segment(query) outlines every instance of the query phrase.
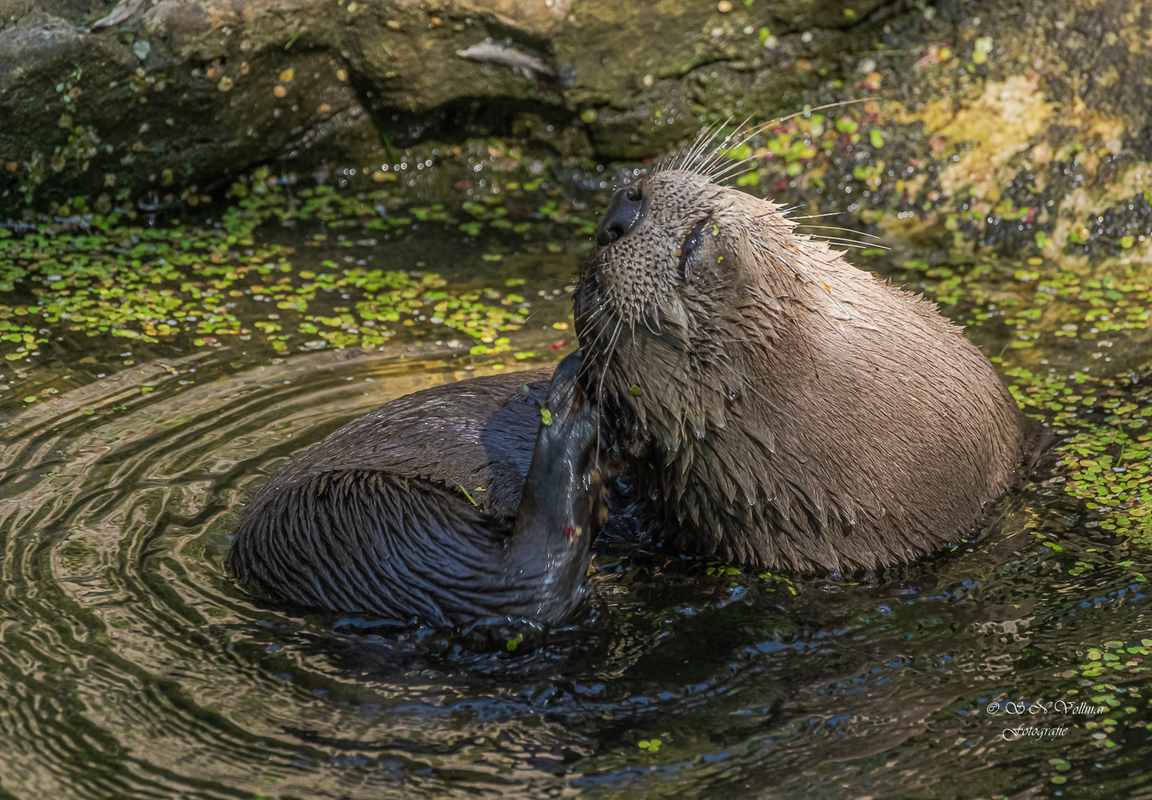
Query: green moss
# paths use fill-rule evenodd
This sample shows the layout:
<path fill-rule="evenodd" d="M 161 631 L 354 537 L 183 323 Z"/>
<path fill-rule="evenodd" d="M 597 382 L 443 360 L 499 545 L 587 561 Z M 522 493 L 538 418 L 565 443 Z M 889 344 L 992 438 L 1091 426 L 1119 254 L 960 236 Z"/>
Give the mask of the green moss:
<path fill-rule="evenodd" d="M 219 347 L 233 341 L 262 343 L 278 351 L 380 346 L 399 333 L 449 328 L 474 340 L 473 354 L 494 354 L 512 349 L 507 334 L 522 327 L 530 305 L 524 295 L 490 288 L 451 287 L 443 276 L 421 269 L 373 269 L 360 260 L 315 255 L 373 247 L 377 230 L 393 239 L 407 235 L 414 224 L 459 227 L 472 237 L 512 227 L 502 195 L 464 202 L 456 213 L 441 204 L 415 205 L 390 188 L 362 194 L 341 194 L 326 186 L 288 191 L 265 169 L 231 187 L 233 202 L 216 225 L 143 227 L 122 213 L 91 214 L 81 198 L 74 209 L 63 203 L 56 212 L 82 214 L 85 227 L 66 230 L 48 219 L 20 238 L 0 230 L 0 290 L 11 293 L 0 305 L 0 354 L 8 361 L 37 362 L 51 336 L 113 338 L 197 348 Z M 511 182 L 504 191 L 538 210 L 516 225 L 520 235 L 531 237 L 533 224 L 545 224 L 548 236 L 586 236 L 595 225 L 537 183 L 527 188 Z M 316 232 L 302 244 L 314 253 L 267 241 L 255 231 L 267 223 L 306 225 Z M 502 253 L 485 253 L 482 260 L 500 261 Z M 524 279 L 510 279 L 507 287 L 523 285 Z M 460 213 L 472 219 L 459 223 Z"/>
<path fill-rule="evenodd" d="M 1079 274 L 1060 264 L 1032 257 L 1026 264 L 976 259 L 956 253 L 948 260 L 909 259 L 904 264 L 903 282 L 919 288 L 969 328 L 988 328 L 981 336 L 1002 342 L 999 352 L 991 352 L 992 361 L 1002 364 L 1009 387 L 1022 409 L 1045 420 L 1052 429 L 1066 432 L 1058 466 L 1066 493 L 1081 500 L 1089 513 L 1088 525 L 1126 537 L 1141 547 L 1152 547 L 1152 405 L 1145 396 L 1125 390 L 1125 381 L 1106 368 L 1110 354 L 1147 329 L 1152 318 L 1152 280 L 1128 268 L 1119 274 Z M 1065 351 L 1070 344 L 1078 362 L 1071 369 L 1048 366 L 1053 353 Z M 1077 561 L 1070 573 L 1077 576 L 1094 567 L 1090 563 Z"/>

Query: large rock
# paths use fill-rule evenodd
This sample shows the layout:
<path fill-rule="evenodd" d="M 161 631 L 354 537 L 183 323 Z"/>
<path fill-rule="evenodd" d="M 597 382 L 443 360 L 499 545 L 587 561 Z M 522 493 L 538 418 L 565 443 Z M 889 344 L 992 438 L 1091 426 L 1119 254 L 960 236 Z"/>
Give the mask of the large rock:
<path fill-rule="evenodd" d="M 762 38 L 812 25 L 847 26 L 869 14 L 882 0 L 705 4 L 666 0 L 654 4 L 596 0 L 460 0 L 456 2 L 353 0 L 125 0 L 117 5 L 99 0 L 0 0 L 0 210 L 11 215 L 22 206 L 75 195 L 195 191 L 226 180 L 252 164 L 280 159 L 282 168 L 307 169 L 322 161 L 359 167 L 387 162 L 391 146 L 403 147 L 421 139 L 509 133 L 541 119 L 551 128 L 582 127 L 585 138 L 552 137 L 587 156 L 638 158 L 669 148 L 696 128 L 691 94 L 678 81 L 703 64 L 738 60 L 754 66 L 767 63 Z"/>
<path fill-rule="evenodd" d="M 873 195 L 884 199 L 874 205 L 875 217 L 893 238 L 994 247 L 1006 251 L 1061 257 L 1066 266 L 1102 256 L 1131 269 L 1152 256 L 1152 89 L 1152 4 L 1119 0 L 1102 0 L 1089 7 L 1070 1 L 1027 0 L 1009 6 L 984 2 L 966 14 L 917 22 L 907 17 L 892 24 L 893 42 L 923 42 L 900 57 L 883 59 L 880 121 L 892 146 L 868 152 L 867 166 L 883 165 Z M 903 207 L 916 213 L 892 214 L 903 194 Z"/>
<path fill-rule="evenodd" d="M 706 120 L 726 116 L 763 119 L 810 104 L 864 95 L 876 101 L 835 113 L 853 120 L 789 129 L 790 155 L 762 164 L 763 179 L 774 189 L 805 192 L 813 201 L 887 227 L 889 235 L 1050 250 L 1086 242 L 1136 254 L 1147 240 L 1152 131 L 1152 3 L 1100 0 L 1085 8 L 1075 0 L 951 1 L 921 8 L 875 0 L 737 0 L 631 3 L 607 0 L 127 0 L 0 0 L 0 218 L 65 198 L 197 194 L 260 162 L 282 171 L 306 171 L 321 165 L 375 170 L 413 143 L 485 135 L 519 136 L 558 155 L 640 160 L 674 147 Z"/>

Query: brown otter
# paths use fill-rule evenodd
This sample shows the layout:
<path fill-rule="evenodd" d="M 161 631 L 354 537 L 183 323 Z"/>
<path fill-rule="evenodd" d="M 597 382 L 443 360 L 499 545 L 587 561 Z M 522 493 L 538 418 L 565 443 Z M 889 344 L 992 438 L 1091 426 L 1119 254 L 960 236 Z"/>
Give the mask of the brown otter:
<path fill-rule="evenodd" d="M 577 330 L 589 366 L 582 379 L 620 441 L 653 535 L 684 549 L 763 567 L 848 569 L 910 559 L 956 539 L 979 522 L 985 503 L 1005 491 L 1022 456 L 1023 438 L 1018 408 L 987 360 L 932 304 L 851 266 L 825 243 L 801 234 L 776 204 L 712 182 L 705 174 L 679 169 L 655 173 L 618 192 L 598 230 L 598 249 L 585 268 L 574 301 Z"/>
<path fill-rule="evenodd" d="M 1006 490 L 1024 446 L 1017 408 L 985 358 L 931 304 L 854 268 L 824 243 L 799 233 L 777 205 L 715 183 L 699 172 L 680 169 L 654 173 L 617 193 L 597 232 L 598 247 L 576 287 L 575 315 L 582 351 L 563 361 L 548 385 L 548 372 L 477 379 L 400 398 L 338 431 L 293 462 L 256 495 L 242 517 L 229 559 L 232 571 L 244 583 L 307 606 L 453 625 L 481 616 L 528 616 L 550 625 L 568 620 L 582 599 L 589 540 L 604 512 L 598 469 L 601 430 L 617 440 L 629 493 L 607 498 L 613 507 L 624 507 L 658 539 L 686 550 L 757 566 L 841 570 L 913 558 L 952 541 L 979 523 L 984 504 Z M 552 426 L 540 423 L 540 403 L 552 410 Z"/>

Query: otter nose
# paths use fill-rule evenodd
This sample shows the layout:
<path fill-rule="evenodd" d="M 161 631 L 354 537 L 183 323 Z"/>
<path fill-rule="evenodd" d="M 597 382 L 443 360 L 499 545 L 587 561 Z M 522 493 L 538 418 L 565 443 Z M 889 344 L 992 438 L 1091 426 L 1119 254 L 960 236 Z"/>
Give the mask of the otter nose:
<path fill-rule="evenodd" d="M 597 229 L 596 236 L 598 245 L 604 247 L 628 234 L 641 219 L 643 208 L 643 197 L 639 186 L 628 186 L 617 191 Z"/>

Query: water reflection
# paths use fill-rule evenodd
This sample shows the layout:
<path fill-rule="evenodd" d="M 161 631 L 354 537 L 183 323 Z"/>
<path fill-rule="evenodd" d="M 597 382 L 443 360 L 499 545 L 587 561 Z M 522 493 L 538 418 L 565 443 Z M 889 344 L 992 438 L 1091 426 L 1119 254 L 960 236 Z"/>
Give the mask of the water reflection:
<path fill-rule="evenodd" d="M 581 624 L 550 634 L 532 632 L 510 653 L 499 629 L 456 632 L 384 629 L 365 619 L 301 614 L 251 598 L 227 580 L 222 562 L 242 502 L 291 456 L 389 398 L 468 375 L 452 347 L 405 343 L 377 353 L 315 352 L 277 359 L 238 347 L 137 365 L 92 381 L 72 380 L 55 398 L 5 415 L 0 463 L 0 735 L 0 787 L 19 796 L 156 797 L 368 797 L 448 794 L 658 796 L 663 794 L 850 797 L 930 791 L 940 795 L 1047 793 L 1060 777 L 1109 792 L 1152 778 L 1145 758 L 1149 684 L 1136 668 L 1085 678 L 1091 648 L 1124 664 L 1151 634 L 1143 578 L 1152 565 L 1139 550 L 1110 565 L 1088 555 L 1115 547 L 1116 541 L 1080 522 L 1084 507 L 1061 490 L 1053 465 L 994 509 L 987 535 L 944 554 L 879 574 L 777 581 L 645 547 L 605 546 L 596 561 L 596 606 Z M 1060 738 L 1007 740 L 1004 729 L 1027 721 L 986 713 L 990 703 L 1007 699 L 1091 698 L 1116 704 L 1108 718 L 1050 714 L 1036 720 L 1069 727 Z"/>

